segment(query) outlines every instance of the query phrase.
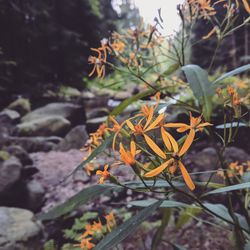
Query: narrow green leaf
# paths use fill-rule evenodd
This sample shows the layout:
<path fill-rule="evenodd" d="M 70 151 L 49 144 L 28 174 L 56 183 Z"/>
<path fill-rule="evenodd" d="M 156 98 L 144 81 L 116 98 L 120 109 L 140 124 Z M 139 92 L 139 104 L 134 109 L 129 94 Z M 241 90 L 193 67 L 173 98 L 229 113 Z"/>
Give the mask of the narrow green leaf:
<path fill-rule="evenodd" d="M 95 185 L 84 189 L 72 197 L 62 204 L 54 208 L 48 212 L 46 213 L 42 213 L 38 215 L 38 218 L 43 221 L 46 220 L 50 220 L 55 219 L 65 214 L 70 212 L 75 209 L 79 206 L 84 204 L 91 200 L 112 190 L 120 191 L 118 190 L 122 189 L 118 187 L 113 185 L 109 185 L 105 184 L 107 185 Z"/>
<path fill-rule="evenodd" d="M 82 168 L 88 163 L 92 160 L 98 155 L 111 145 L 112 139 L 113 139 L 113 135 L 111 135 L 105 139 L 98 147 L 94 149 L 92 153 L 89 155 L 87 159 L 83 161 L 70 173 L 66 176 L 65 176 L 61 182 L 63 182 L 73 174 L 77 171 Z"/>
<path fill-rule="evenodd" d="M 203 114 L 206 120 L 210 120 L 210 118 L 212 110 L 212 100 L 211 102 L 212 97 L 215 92 L 212 85 L 209 81 L 207 72 L 198 66 L 196 65 L 187 65 L 181 68 L 184 72 L 188 82 L 189 83 L 195 97 L 199 102 L 203 109 Z"/>
<path fill-rule="evenodd" d="M 250 70 L 250 64 L 249 64 L 242 66 L 235 69 L 222 75 L 222 76 L 216 79 L 213 83 L 214 84 L 215 84 L 227 78 L 235 75 L 238 74 L 242 73 L 242 72 Z"/>
<path fill-rule="evenodd" d="M 171 208 L 165 208 L 163 209 L 162 210 L 162 215 L 161 224 L 159 228 L 157 230 L 152 240 L 151 249 L 153 250 L 157 250 L 158 247 L 164 234 L 165 229 L 167 226 L 171 218 L 172 210 Z"/>
<path fill-rule="evenodd" d="M 182 211 L 181 212 L 179 216 L 176 224 L 176 228 L 179 229 L 181 228 L 193 218 L 193 216 L 195 216 L 201 212 L 202 210 L 201 208 L 193 207 L 194 206 L 190 206 L 186 208 Z"/>
<path fill-rule="evenodd" d="M 220 204 L 218 204 L 204 203 L 204 206 L 211 211 L 222 218 L 233 223 L 234 222 L 231 216 L 228 211 L 228 210 L 224 205 Z M 235 213 L 234 213 L 238 218 L 241 228 L 248 232 L 249 232 L 249 228 L 245 219 L 242 215 Z M 214 214 L 213 216 L 215 216 L 217 218 Z M 219 217 L 218 219 L 220 219 Z"/>
<path fill-rule="evenodd" d="M 179 69 L 180 66 L 179 63 L 177 63 L 170 65 L 161 75 L 165 76 L 165 77 L 170 75 L 176 71 L 178 69 Z"/>
<path fill-rule="evenodd" d="M 171 200 L 164 200 L 160 206 L 162 208 L 175 208 L 188 207 L 192 207 L 197 208 L 197 207 L 190 204 L 188 204 Z M 147 200 L 138 200 L 129 202 L 130 205 L 138 207 L 147 207 L 153 204 L 158 200 L 154 199 L 149 199 Z"/>
<path fill-rule="evenodd" d="M 98 250 L 111 249 L 123 240 L 128 236 L 134 232 L 142 222 L 148 218 L 161 204 L 161 201 L 158 201 L 146 208 L 137 213 L 137 214 L 116 228 L 112 231 L 100 242 L 98 244 L 94 249 L 94 250 Z"/>
<path fill-rule="evenodd" d="M 147 186 L 157 188 L 162 188 L 171 187 L 168 182 L 167 182 L 163 180 L 158 180 L 156 181 L 150 180 L 146 181 L 143 182 L 145 182 Z M 130 181 L 128 182 L 124 182 L 123 185 L 125 185 L 127 187 L 135 189 L 145 189 L 145 185 L 140 181 Z M 182 182 L 173 182 L 172 184 L 176 187 L 182 187 L 186 185 Z"/>
<path fill-rule="evenodd" d="M 245 182 L 247 183 L 236 184 L 238 185 L 233 185 L 221 188 L 216 189 L 208 192 L 203 195 L 204 196 L 210 195 L 213 194 L 217 194 L 222 193 L 229 192 L 233 191 L 238 190 L 249 188 L 250 188 L 250 182 Z"/>
<path fill-rule="evenodd" d="M 155 93 L 155 90 L 151 89 L 146 91 L 145 91 L 132 96 L 133 97 L 128 98 L 122 102 L 115 108 L 113 110 L 110 114 L 110 115 L 114 115 L 114 116 L 118 115 L 128 106 L 134 102 L 140 100 L 140 99 L 153 94 Z"/>

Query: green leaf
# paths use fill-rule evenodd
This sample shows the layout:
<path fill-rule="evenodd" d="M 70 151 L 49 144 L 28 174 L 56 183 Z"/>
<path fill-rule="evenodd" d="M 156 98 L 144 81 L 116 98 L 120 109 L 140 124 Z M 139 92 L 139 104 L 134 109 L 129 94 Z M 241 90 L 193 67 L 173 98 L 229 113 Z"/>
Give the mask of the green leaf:
<path fill-rule="evenodd" d="M 171 65 L 167 68 L 168 69 L 164 71 L 161 75 L 165 76 L 165 77 L 170 75 L 176 71 L 178 69 L 179 69 L 180 66 L 179 63 L 176 63 Z"/>
<path fill-rule="evenodd" d="M 216 189 L 211 191 L 204 194 L 203 196 L 205 196 L 213 194 L 217 194 L 222 193 L 229 192 L 233 191 L 238 190 L 249 188 L 250 188 L 250 182 L 245 182 L 247 183 L 236 184 L 238 185 L 233 185 L 221 188 Z"/>
<path fill-rule="evenodd" d="M 95 185 L 84 189 L 72 197 L 62 204 L 54 208 L 48 212 L 39 214 L 38 217 L 41 220 L 50 220 L 58 218 L 58 217 L 70 212 L 78 207 L 99 196 L 108 193 L 108 191 L 113 190 L 119 191 L 121 188 L 118 187 L 113 185 L 109 185 L 105 184 L 107 185 Z"/>
<path fill-rule="evenodd" d="M 230 223 L 234 223 L 234 222 L 231 216 L 228 211 L 228 210 L 224 205 L 220 204 L 218 204 L 204 203 L 204 206 L 211 211 L 222 218 L 224 218 L 226 220 L 232 222 Z M 238 218 L 241 228 L 248 232 L 249 232 L 249 228 L 245 219 L 242 215 L 235 213 L 234 213 Z M 217 218 L 216 216 L 212 214 L 213 216 Z M 218 219 L 220 219 L 219 217 Z"/>
<path fill-rule="evenodd" d="M 247 127 L 247 125 L 243 123 L 239 122 L 241 123 L 236 122 L 230 123 L 229 123 L 218 125 L 214 128 L 220 129 L 224 129 L 225 126 L 225 128 L 238 127 Z"/>
<path fill-rule="evenodd" d="M 162 215 L 161 224 L 159 228 L 157 230 L 152 240 L 151 249 L 153 250 L 157 250 L 159 244 L 160 244 L 162 237 L 164 234 L 165 229 L 167 226 L 171 218 L 172 210 L 171 208 L 165 208 L 163 209 L 162 210 Z"/>
<path fill-rule="evenodd" d="M 181 228 L 193 218 L 193 216 L 195 216 L 199 214 L 202 210 L 202 208 L 199 208 L 190 206 L 188 207 L 181 212 L 179 216 L 176 224 L 176 228 L 179 229 Z"/>
<path fill-rule="evenodd" d="M 150 89 L 150 90 L 145 91 L 132 96 L 129 98 L 128 98 L 122 102 L 115 108 L 113 110 L 110 114 L 110 115 L 114 115 L 114 116 L 118 115 L 128 106 L 134 102 L 139 100 L 147 96 L 154 94 L 156 91 L 154 89 Z"/>
<path fill-rule="evenodd" d="M 63 182 L 73 174 L 77 171 L 83 167 L 92 160 L 98 155 L 111 145 L 112 140 L 113 138 L 113 134 L 108 137 L 96 148 L 93 151 L 88 157 L 87 159 L 83 161 L 69 174 L 66 177 L 65 176 L 61 182 Z"/>
<path fill-rule="evenodd" d="M 190 207 L 195 207 L 195 206 L 188 204 L 171 200 L 164 200 L 160 206 L 162 208 L 173 208 Z M 153 204 L 158 200 L 154 199 L 149 199 L 147 200 L 138 200 L 129 202 L 130 205 L 138 207 L 147 207 Z"/>
<path fill-rule="evenodd" d="M 133 233 L 142 222 L 148 217 L 161 205 L 161 201 L 156 202 L 150 206 L 144 209 L 139 212 L 134 216 L 116 228 L 112 231 L 100 242 L 98 244 L 94 249 L 94 250 L 98 250 L 111 249 L 123 240 L 128 236 Z"/>
<path fill-rule="evenodd" d="M 187 65 L 181 68 L 183 70 L 192 90 L 195 97 L 199 102 L 202 107 L 203 114 L 206 120 L 210 121 L 210 117 L 212 112 L 212 103 L 211 99 L 215 92 L 212 85 L 209 81 L 207 72 L 198 66 L 196 65 Z"/>
<path fill-rule="evenodd" d="M 222 75 L 222 76 L 216 79 L 216 80 L 212 83 L 215 84 L 225 79 L 234 75 L 239 74 L 245 71 L 250 70 L 250 64 L 248 64 L 243 66 L 242 66 L 235 69 Z"/>
<path fill-rule="evenodd" d="M 168 182 L 167 182 L 163 180 L 158 180 L 156 181 L 150 180 L 146 181 L 143 182 L 145 182 L 147 186 L 157 188 L 162 188 L 171 187 Z M 135 189 L 145 189 L 145 185 L 140 181 L 130 181 L 128 182 L 124 182 L 123 185 L 125 185 L 127 187 Z M 176 187 L 182 187 L 186 185 L 182 182 L 172 182 L 172 184 Z"/>

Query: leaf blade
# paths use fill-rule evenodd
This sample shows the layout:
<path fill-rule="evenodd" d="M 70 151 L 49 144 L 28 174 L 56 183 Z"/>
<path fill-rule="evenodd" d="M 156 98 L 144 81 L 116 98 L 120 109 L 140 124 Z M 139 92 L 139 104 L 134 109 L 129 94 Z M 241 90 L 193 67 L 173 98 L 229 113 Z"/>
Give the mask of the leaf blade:
<path fill-rule="evenodd" d="M 145 208 L 138 213 L 136 215 L 129 219 L 125 222 L 109 233 L 103 240 L 98 243 L 94 249 L 95 250 L 111 249 L 111 248 L 115 246 L 135 231 L 140 224 L 147 218 L 160 206 L 161 202 L 162 201 L 158 201 L 146 208 Z"/>

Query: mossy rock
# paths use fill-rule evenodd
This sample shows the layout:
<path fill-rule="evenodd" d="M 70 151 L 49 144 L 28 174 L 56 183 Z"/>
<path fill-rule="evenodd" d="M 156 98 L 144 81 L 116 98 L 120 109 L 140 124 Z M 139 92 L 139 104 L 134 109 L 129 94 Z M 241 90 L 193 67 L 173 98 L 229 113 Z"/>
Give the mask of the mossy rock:
<path fill-rule="evenodd" d="M 0 153 L 0 161 L 5 161 L 9 159 L 10 158 L 10 154 L 7 152 L 3 150 L 1 150 Z"/>
<path fill-rule="evenodd" d="M 30 112 L 31 110 L 31 105 L 29 99 L 23 98 L 19 98 L 13 102 L 7 107 L 8 109 L 17 111 L 19 114 L 23 116 L 24 115 Z"/>

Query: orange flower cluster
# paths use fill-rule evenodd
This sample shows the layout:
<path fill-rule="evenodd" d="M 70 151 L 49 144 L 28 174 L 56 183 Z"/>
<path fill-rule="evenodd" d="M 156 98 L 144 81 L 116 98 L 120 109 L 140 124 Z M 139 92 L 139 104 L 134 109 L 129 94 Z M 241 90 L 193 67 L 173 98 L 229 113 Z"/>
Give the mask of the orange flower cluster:
<path fill-rule="evenodd" d="M 90 56 L 88 60 L 89 64 L 93 65 L 93 68 L 89 75 L 90 76 L 94 75 L 95 72 L 99 78 L 103 78 L 105 75 L 105 66 L 108 64 L 112 66 L 112 64 L 107 61 L 107 54 L 113 54 L 123 64 L 134 67 L 139 67 L 143 65 L 142 54 L 141 56 L 142 51 L 146 51 L 160 45 L 164 40 L 160 33 L 157 30 L 156 25 L 145 28 L 143 22 L 141 22 L 138 28 L 132 29 L 128 29 L 126 33 L 122 35 L 116 32 L 113 33 L 110 39 L 102 39 L 100 48 L 91 48 L 91 50 L 97 54 L 94 56 Z"/>
<path fill-rule="evenodd" d="M 188 150 L 194 140 L 197 131 L 202 131 L 207 126 L 213 125 L 207 122 L 202 122 L 202 117 L 193 117 L 190 112 L 190 124 L 180 123 L 165 123 L 166 117 L 164 113 L 157 114 L 160 101 L 160 93 L 158 93 L 154 96 L 155 102 L 154 106 L 146 104 L 142 106 L 140 111 L 132 117 L 124 121 L 120 125 L 112 116 L 110 119 L 114 126 L 106 129 L 114 133 L 112 149 L 116 151 L 117 139 L 118 134 L 120 139 L 119 148 L 120 160 L 119 164 L 124 163 L 134 169 L 137 174 L 139 174 L 145 178 L 154 178 L 162 174 L 168 174 L 173 175 L 176 171 L 179 168 L 186 184 L 191 191 L 196 187 L 182 162 L 182 157 Z M 183 143 L 177 142 L 168 130 L 169 129 L 175 129 L 180 133 L 184 133 L 188 132 Z M 106 165 L 103 171 L 99 170 L 95 173 L 101 176 L 99 183 L 101 183 L 110 178 L 110 174 L 108 171 L 108 166 Z M 142 157 L 150 159 L 157 164 L 160 164 L 153 167 L 148 166 L 148 163 L 144 165 L 136 160 L 141 157 Z M 161 138 L 156 138 L 154 134 L 160 133 Z M 129 147 L 126 146 L 130 140 Z M 137 171 L 138 167 L 141 171 Z"/>
<path fill-rule="evenodd" d="M 228 94 L 229 94 L 232 106 L 237 106 L 241 104 L 240 99 L 239 100 L 238 94 L 233 87 L 228 86 L 227 89 Z"/>
<path fill-rule="evenodd" d="M 239 162 L 237 161 L 235 162 L 231 162 L 228 166 L 227 173 L 229 178 L 232 178 L 237 176 L 241 176 L 246 172 L 250 171 L 250 161 L 244 162 L 246 163 L 239 164 Z M 225 174 L 223 170 L 219 169 L 221 170 L 218 170 L 217 174 L 222 177 L 225 178 Z"/>
<path fill-rule="evenodd" d="M 101 223 L 100 218 L 97 223 L 95 220 L 91 225 L 90 223 L 85 226 L 84 230 L 85 230 L 83 234 L 80 237 L 81 242 L 78 244 L 77 244 L 73 246 L 79 247 L 84 250 L 90 250 L 94 248 L 96 246 L 95 245 L 92 241 L 95 239 L 100 239 L 100 237 L 103 237 L 106 233 L 111 232 L 114 227 L 116 227 L 116 220 L 113 212 L 110 213 L 104 216 L 106 223 L 104 224 Z"/>

